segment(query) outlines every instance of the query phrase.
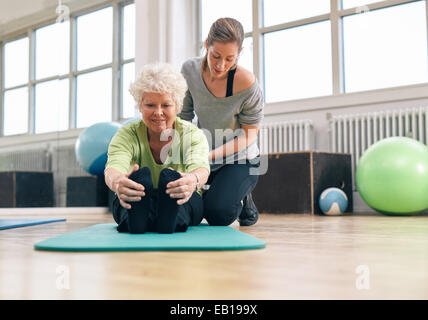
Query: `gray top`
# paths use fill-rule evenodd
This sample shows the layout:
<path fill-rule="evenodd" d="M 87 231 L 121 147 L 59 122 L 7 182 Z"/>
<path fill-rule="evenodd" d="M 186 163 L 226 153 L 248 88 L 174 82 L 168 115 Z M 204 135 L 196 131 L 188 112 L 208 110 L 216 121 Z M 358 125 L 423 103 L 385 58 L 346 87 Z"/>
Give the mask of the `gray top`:
<path fill-rule="evenodd" d="M 188 60 L 183 65 L 181 71 L 187 82 L 188 88 L 184 99 L 183 108 L 179 117 L 185 120 L 191 121 L 194 117 L 196 112 L 198 120 L 198 127 L 202 129 L 207 137 L 211 150 L 220 146 L 237 137 L 240 133 L 241 124 L 254 126 L 259 125 L 263 118 L 263 111 L 264 103 L 263 94 L 256 80 L 252 86 L 243 91 L 228 97 L 216 97 L 208 90 L 202 77 L 201 67 L 203 58 L 198 57 Z M 256 141 L 244 149 L 223 159 L 216 159 L 211 169 L 216 170 L 224 164 L 239 160 L 249 159 L 250 160 L 258 156 L 259 150 Z"/>

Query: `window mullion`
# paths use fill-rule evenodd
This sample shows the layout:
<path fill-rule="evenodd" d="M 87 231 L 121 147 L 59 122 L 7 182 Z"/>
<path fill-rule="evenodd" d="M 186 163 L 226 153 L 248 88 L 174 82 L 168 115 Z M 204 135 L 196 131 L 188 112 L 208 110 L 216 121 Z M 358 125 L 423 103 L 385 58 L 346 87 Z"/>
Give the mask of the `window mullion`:
<path fill-rule="evenodd" d="M 342 19 L 339 15 L 340 5 L 340 0 L 330 0 L 330 13 L 331 33 L 332 71 L 333 91 L 333 95 L 337 95 L 344 92 L 343 87 L 343 36 Z"/>
<path fill-rule="evenodd" d="M 76 102 L 77 99 L 76 94 L 77 93 L 76 86 L 77 83 L 75 74 L 74 73 L 77 68 L 77 24 L 76 17 L 70 17 L 70 31 L 69 66 L 69 129 L 76 128 L 76 111 L 77 107 Z"/>
<path fill-rule="evenodd" d="M 263 49 L 263 42 L 262 35 L 260 31 L 260 28 L 262 24 L 263 4 L 263 0 L 252 0 L 253 26 L 253 71 L 256 77 L 262 85 L 264 83 L 263 61 L 264 61 L 263 52 L 262 47 Z"/>
<path fill-rule="evenodd" d="M 427 41 L 427 51 L 428 49 L 428 0 L 425 0 L 426 16 L 426 25 Z M 427 52 L 427 59 L 428 57 L 428 50 Z M 427 143 L 428 145 L 428 140 Z"/>
<path fill-rule="evenodd" d="M 351 8 L 344 9 L 339 11 L 339 15 L 343 17 L 343 16 L 347 16 L 356 14 L 357 12 L 372 11 L 376 10 L 404 4 L 420 1 L 421 0 L 387 0 L 385 1 L 380 1 L 359 6 Z M 343 8 L 340 5 L 339 8 Z M 422 0 L 425 1 L 427 0 Z"/>
<path fill-rule="evenodd" d="M 194 36 L 196 37 L 197 41 L 195 41 L 195 56 L 200 56 L 203 46 L 203 41 L 205 41 L 201 38 L 205 35 L 202 35 L 202 6 L 201 1 L 203 0 L 194 0 L 195 4 L 194 9 L 194 15 L 196 23 L 196 30 Z"/>
<path fill-rule="evenodd" d="M 4 91 L 5 93 L 4 86 L 5 75 L 4 68 L 4 53 L 3 55 L 4 49 L 4 43 L 0 41 L 0 137 L 4 136 L 3 132 L 4 112 Z"/>
<path fill-rule="evenodd" d="M 29 41 L 29 71 L 28 94 L 28 123 L 27 134 L 35 134 L 35 83 L 34 85 L 35 77 L 35 33 L 33 29 L 29 29 L 27 34 Z"/>
<path fill-rule="evenodd" d="M 112 65 L 112 120 L 115 121 L 119 120 L 121 117 L 120 89 L 121 69 L 121 65 L 120 61 L 121 57 L 121 43 L 122 18 L 121 20 L 122 12 L 121 8 L 117 3 L 113 3 L 113 25 L 112 60 L 113 58 Z"/>
<path fill-rule="evenodd" d="M 121 64 L 123 65 L 129 63 L 135 62 L 135 58 L 129 58 L 127 59 L 121 60 Z"/>

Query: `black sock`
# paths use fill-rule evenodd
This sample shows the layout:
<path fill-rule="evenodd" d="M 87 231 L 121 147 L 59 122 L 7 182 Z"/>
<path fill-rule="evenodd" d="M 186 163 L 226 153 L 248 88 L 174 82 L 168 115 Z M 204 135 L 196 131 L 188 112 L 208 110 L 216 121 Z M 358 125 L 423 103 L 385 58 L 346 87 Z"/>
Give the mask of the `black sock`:
<path fill-rule="evenodd" d="M 177 214 L 180 206 L 177 203 L 177 198 L 171 198 L 169 194 L 166 194 L 166 185 L 170 182 L 174 181 L 182 177 L 181 176 L 180 173 L 176 171 L 168 169 L 163 169 L 160 174 L 159 178 L 158 189 L 157 216 L 156 227 L 157 233 L 172 233 L 175 231 L 176 227 Z"/>
<path fill-rule="evenodd" d="M 151 201 L 151 196 L 153 188 L 150 169 L 146 167 L 144 167 L 132 173 L 128 178 L 144 186 L 144 190 L 145 196 L 141 198 L 140 202 L 130 202 L 131 208 L 132 209 L 128 209 L 128 229 L 130 233 L 144 233 L 148 231 L 150 211 L 152 206 Z"/>

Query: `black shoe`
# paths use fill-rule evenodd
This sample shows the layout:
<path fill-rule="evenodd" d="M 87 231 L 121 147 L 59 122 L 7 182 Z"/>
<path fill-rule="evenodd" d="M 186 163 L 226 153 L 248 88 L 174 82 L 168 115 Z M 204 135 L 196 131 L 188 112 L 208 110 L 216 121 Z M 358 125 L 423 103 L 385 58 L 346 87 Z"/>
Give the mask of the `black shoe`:
<path fill-rule="evenodd" d="M 243 208 L 241 213 L 238 219 L 240 226 L 249 226 L 253 225 L 258 221 L 259 213 L 253 201 L 251 193 L 249 193 L 243 200 Z"/>

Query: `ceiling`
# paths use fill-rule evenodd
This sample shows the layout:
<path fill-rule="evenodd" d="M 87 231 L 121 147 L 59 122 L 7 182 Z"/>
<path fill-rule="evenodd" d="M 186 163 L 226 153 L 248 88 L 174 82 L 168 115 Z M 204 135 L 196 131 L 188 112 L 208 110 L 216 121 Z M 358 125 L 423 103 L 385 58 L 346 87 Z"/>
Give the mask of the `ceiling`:
<path fill-rule="evenodd" d="M 71 11 L 103 2 L 107 0 L 11 0 L 0 0 L 0 35 L 19 29 L 38 22 L 44 18 L 49 17 L 55 17 L 56 13 L 55 12 L 56 8 L 61 4 L 67 6 Z"/>
<path fill-rule="evenodd" d="M 6 0 L 0 0 L 0 25 L 3 25 L 15 20 L 41 12 L 45 10 L 51 9 L 55 9 L 58 4 L 58 0 L 12 0 L 14 1 Z M 66 5 L 71 0 L 62 0 L 62 4 Z"/>

